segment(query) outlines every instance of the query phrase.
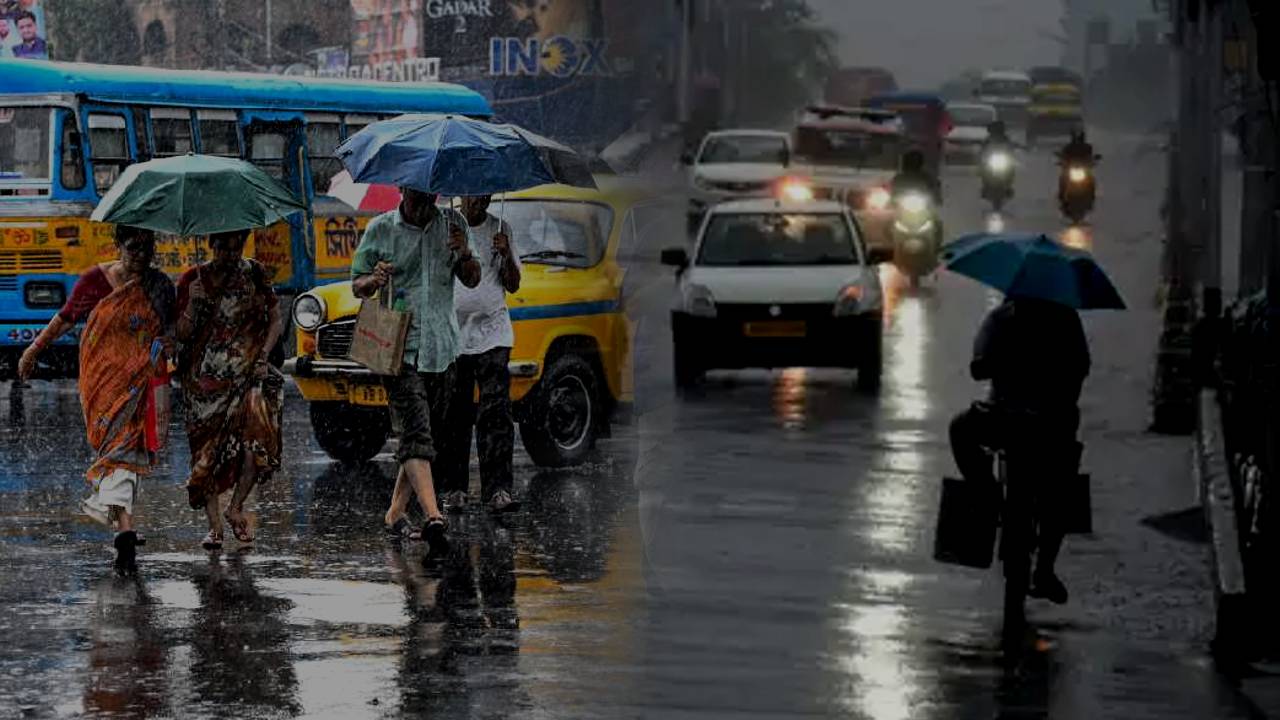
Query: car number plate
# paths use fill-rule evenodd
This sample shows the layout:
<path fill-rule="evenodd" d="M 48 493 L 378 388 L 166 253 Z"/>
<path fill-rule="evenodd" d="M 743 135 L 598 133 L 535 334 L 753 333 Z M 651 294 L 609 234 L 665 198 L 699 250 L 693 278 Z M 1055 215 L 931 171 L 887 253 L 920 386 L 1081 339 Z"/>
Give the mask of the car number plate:
<path fill-rule="evenodd" d="M 364 406 L 382 406 L 387 404 L 387 397 L 385 388 L 377 385 L 352 385 L 349 391 L 349 399 L 352 404 Z"/>
<path fill-rule="evenodd" d="M 751 337 L 791 338 L 798 337 L 804 337 L 806 333 L 806 323 L 802 321 L 762 321 L 744 323 L 744 336 Z"/>

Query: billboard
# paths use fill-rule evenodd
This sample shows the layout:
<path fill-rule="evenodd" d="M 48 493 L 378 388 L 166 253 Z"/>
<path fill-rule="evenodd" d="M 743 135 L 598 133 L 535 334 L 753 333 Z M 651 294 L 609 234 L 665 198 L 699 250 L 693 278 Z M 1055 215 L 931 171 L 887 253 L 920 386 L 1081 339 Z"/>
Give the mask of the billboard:
<path fill-rule="evenodd" d="M 47 32 L 44 9 L 40 0 L 0 0 L 0 58 L 48 59 Z"/>

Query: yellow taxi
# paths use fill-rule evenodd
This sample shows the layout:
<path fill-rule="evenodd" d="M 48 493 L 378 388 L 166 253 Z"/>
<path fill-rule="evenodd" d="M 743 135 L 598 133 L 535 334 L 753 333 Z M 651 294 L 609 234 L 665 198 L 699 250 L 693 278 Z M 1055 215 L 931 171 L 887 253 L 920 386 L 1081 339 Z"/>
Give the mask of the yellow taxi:
<path fill-rule="evenodd" d="M 636 248 L 637 213 L 648 204 L 648 193 L 639 185 L 617 177 L 597 177 L 598 190 L 549 185 L 496 198 L 490 210 L 512 224 L 514 246 L 524 267 L 520 291 L 507 299 L 516 337 L 510 363 L 513 410 L 524 447 L 537 466 L 562 467 L 583 462 L 598 438 L 608 434 L 613 413 L 633 403 L 630 333 L 622 305 L 626 262 Z M 336 460 L 362 462 L 380 452 L 392 431 L 386 395 L 378 376 L 347 357 L 360 304 L 347 281 L 320 286 L 297 297 L 292 308 L 298 354 L 284 365 L 309 405 L 313 432 L 321 448 Z"/>

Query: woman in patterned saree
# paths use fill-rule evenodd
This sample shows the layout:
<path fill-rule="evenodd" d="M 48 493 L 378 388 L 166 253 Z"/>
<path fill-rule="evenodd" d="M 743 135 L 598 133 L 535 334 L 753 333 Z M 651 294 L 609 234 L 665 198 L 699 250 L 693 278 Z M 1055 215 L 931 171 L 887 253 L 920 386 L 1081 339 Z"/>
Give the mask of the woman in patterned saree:
<path fill-rule="evenodd" d="M 150 471 L 164 431 L 156 425 L 157 416 L 167 419 L 167 408 L 156 408 L 154 387 L 167 382 L 167 366 L 173 316 L 174 286 L 166 275 L 150 267 L 156 248 L 152 231 L 116 225 L 115 240 L 121 260 L 94 266 L 79 278 L 68 301 L 27 350 L 18 365 L 21 379 L 30 377 L 39 354 L 61 336 L 88 318 L 80 341 L 79 386 L 87 437 L 97 456 L 85 475 L 91 491 L 80 507 L 85 514 L 106 525 L 115 525 L 116 571 L 122 574 L 136 573 L 136 548 L 141 542 L 134 528 L 134 504 L 138 494 L 140 478 Z"/>
<path fill-rule="evenodd" d="M 276 296 L 264 266 L 241 256 L 249 230 L 213 234 L 209 240 L 214 259 L 185 273 L 178 282 L 177 338 L 181 346 L 180 377 L 186 409 L 186 426 L 191 452 L 191 472 L 187 484 L 190 507 L 205 510 L 210 528 L 202 544 L 208 551 L 222 548 L 224 519 L 238 541 L 248 545 L 254 539 L 242 505 L 257 482 L 268 478 L 280 468 L 283 377 L 268 361 L 268 355 L 284 331 Z M 219 496 L 231 489 L 235 491 L 224 513 L 220 513 Z"/>

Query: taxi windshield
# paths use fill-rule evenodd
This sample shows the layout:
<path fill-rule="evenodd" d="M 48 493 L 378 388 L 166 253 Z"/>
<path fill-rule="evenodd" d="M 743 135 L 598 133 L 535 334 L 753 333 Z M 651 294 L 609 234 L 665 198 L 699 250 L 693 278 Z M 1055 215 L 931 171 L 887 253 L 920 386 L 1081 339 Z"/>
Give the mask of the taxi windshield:
<path fill-rule="evenodd" d="M 48 181 L 51 177 L 50 164 L 54 110 L 46 107 L 0 107 L 0 185 L 17 181 Z"/>
<path fill-rule="evenodd" d="M 827 265 L 845 265 L 858 263 L 853 235 L 850 226 L 843 215 L 835 213 L 722 213 L 713 216 L 706 230 L 697 261 L 697 265 L 717 267 Z"/>
<path fill-rule="evenodd" d="M 800 127 L 796 133 L 796 153 L 810 164 L 889 170 L 898 169 L 901 146 L 898 136 L 892 134 L 810 127 Z"/>
<path fill-rule="evenodd" d="M 603 258 L 612 227 L 613 211 L 606 205 L 580 201 L 526 200 L 521 199 L 493 203 L 489 211 L 501 217 L 510 224 L 513 236 L 512 240 L 521 261 L 526 264 L 540 264 L 582 268 L 594 266 Z"/>

